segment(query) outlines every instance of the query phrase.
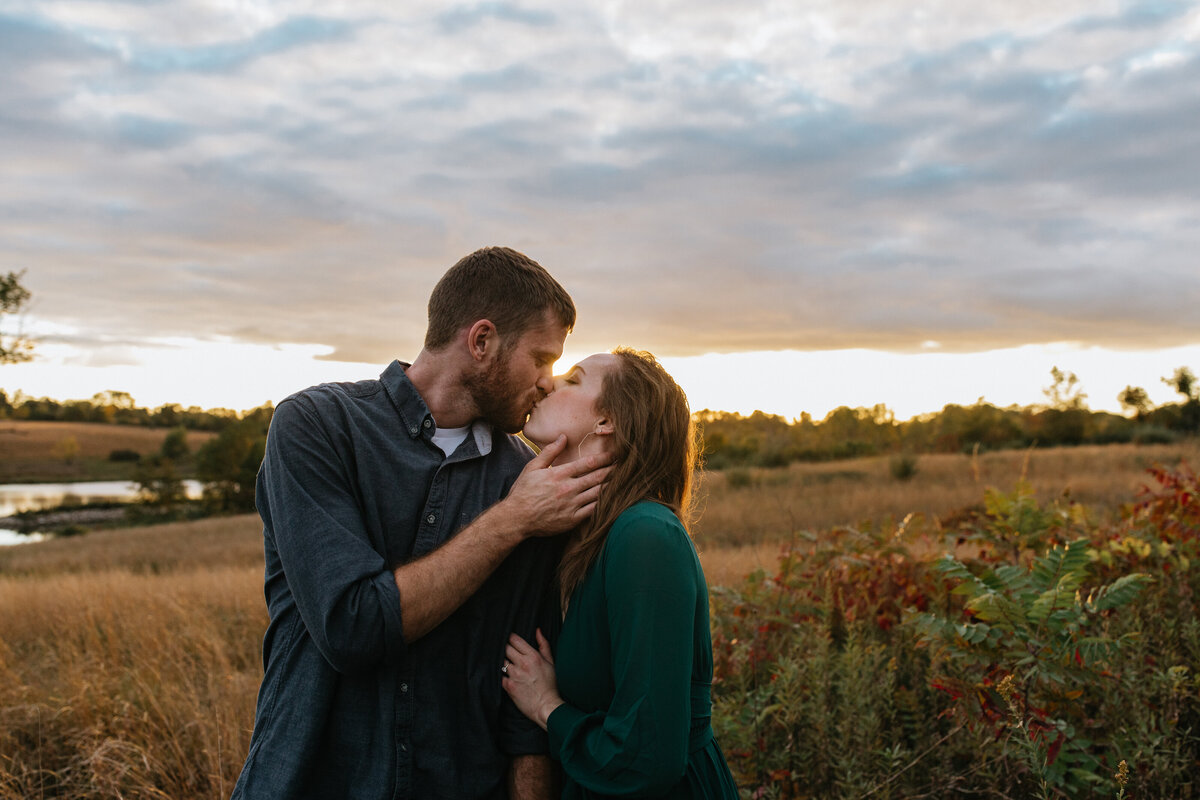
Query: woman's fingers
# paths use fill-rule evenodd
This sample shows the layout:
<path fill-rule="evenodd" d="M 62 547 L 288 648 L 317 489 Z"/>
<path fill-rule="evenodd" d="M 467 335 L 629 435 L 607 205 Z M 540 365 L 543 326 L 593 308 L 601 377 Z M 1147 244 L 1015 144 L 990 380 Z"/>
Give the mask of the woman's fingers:
<path fill-rule="evenodd" d="M 554 662 L 553 653 L 548 639 L 544 636 L 539 627 L 536 631 L 536 637 L 539 652 L 542 658 L 552 665 Z"/>
<path fill-rule="evenodd" d="M 508 647 L 516 650 L 516 652 L 524 654 L 536 652 L 532 645 L 524 640 L 521 636 L 514 633 L 509 636 Z"/>

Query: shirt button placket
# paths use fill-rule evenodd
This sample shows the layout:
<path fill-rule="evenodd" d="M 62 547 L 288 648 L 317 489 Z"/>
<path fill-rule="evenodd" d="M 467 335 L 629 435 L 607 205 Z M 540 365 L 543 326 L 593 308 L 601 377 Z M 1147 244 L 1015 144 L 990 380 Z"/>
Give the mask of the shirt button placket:
<path fill-rule="evenodd" d="M 413 777 L 412 754 L 410 744 L 412 733 L 413 699 L 409 684 L 406 680 L 399 683 L 400 697 L 397 706 L 399 717 L 397 721 L 397 757 L 398 763 L 396 800 L 407 800 L 413 797 Z"/>

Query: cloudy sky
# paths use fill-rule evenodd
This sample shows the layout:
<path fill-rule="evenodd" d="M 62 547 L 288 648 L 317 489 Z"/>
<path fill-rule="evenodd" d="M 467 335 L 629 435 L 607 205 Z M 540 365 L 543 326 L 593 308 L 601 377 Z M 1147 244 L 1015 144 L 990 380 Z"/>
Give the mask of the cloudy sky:
<path fill-rule="evenodd" d="M 38 363 L 0 368 L 0 388 L 65 398 L 124 388 L 145 406 L 166 402 L 247 408 L 321 379 L 370 376 L 393 357 L 415 357 L 424 328 L 424 303 L 436 278 L 463 254 L 486 244 L 510 244 L 540 261 L 573 293 L 582 316 L 567 349 L 572 357 L 624 343 L 654 350 L 676 369 L 697 406 L 822 416 L 831 406 L 888 403 L 903 416 L 983 396 L 997 404 L 1038 402 L 1051 365 L 1077 372 L 1094 408 L 1111 407 L 1125 383 L 1143 384 L 1160 403 L 1172 395 L 1158 378 L 1200 358 L 1200 2 L 1007 0 L 1000 2 L 869 0 L 405 3 L 216 0 L 0 2 L 0 272 L 23 270 L 36 299 L 22 324 L 41 337 Z"/>

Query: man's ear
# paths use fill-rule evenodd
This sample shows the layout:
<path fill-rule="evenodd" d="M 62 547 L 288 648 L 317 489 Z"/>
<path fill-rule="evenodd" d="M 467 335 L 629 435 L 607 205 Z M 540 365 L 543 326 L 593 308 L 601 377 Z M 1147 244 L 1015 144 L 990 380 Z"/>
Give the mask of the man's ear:
<path fill-rule="evenodd" d="M 483 361 L 499 352 L 500 346 L 499 334 L 495 326 L 490 320 L 482 319 L 474 323 L 467 332 L 467 348 L 474 360 Z"/>

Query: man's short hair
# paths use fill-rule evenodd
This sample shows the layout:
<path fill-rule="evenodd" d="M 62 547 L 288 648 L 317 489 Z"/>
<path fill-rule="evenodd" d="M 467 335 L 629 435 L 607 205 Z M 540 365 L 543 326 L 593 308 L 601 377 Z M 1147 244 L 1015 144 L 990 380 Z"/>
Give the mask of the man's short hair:
<path fill-rule="evenodd" d="M 449 344 L 460 330 L 482 319 L 491 320 L 508 348 L 527 330 L 542 323 L 546 312 L 551 310 L 568 332 L 573 328 L 576 317 L 575 305 L 565 290 L 544 268 L 524 254 L 507 247 L 486 247 L 467 255 L 450 268 L 435 286 L 428 303 L 428 324 L 425 342 L 425 349 L 438 350 Z"/>

